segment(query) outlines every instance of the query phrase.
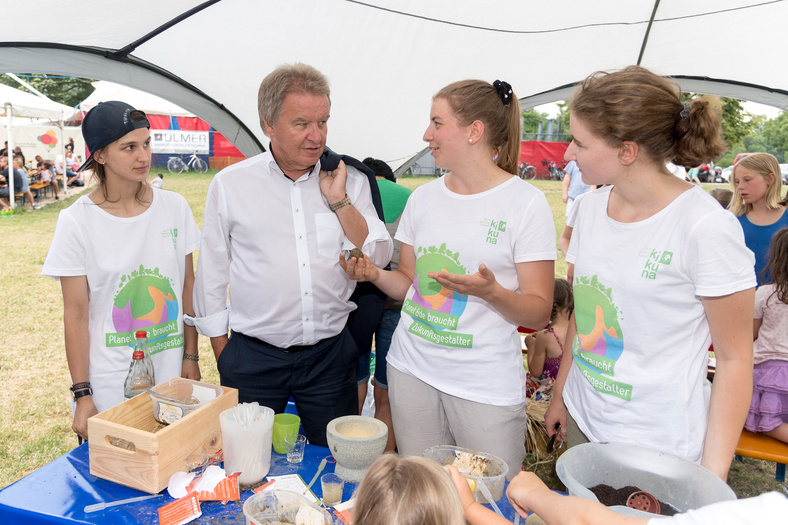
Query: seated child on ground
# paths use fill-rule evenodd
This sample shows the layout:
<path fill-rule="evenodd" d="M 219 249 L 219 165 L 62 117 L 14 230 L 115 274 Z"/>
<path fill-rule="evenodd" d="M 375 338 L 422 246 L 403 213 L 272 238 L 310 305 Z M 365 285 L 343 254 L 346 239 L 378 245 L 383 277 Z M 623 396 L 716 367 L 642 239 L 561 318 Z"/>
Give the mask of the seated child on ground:
<path fill-rule="evenodd" d="M 52 169 L 52 165 L 44 161 L 39 168 L 39 172 L 42 183 L 47 183 L 51 185 L 54 191 L 55 199 L 59 201 L 59 189 L 57 180 Z"/>
<path fill-rule="evenodd" d="M 754 361 L 753 380 L 753 393 L 750 408 L 744 427 L 751 432 L 761 432 L 781 441 L 788 443 L 788 228 L 782 228 L 772 238 L 769 250 L 769 261 L 765 269 L 770 271 L 772 282 L 765 284 L 756 290 L 753 330 L 755 339 L 753 346 Z"/>
<path fill-rule="evenodd" d="M 526 393 L 529 398 L 539 399 L 550 395 L 562 360 L 564 339 L 565 339 L 574 307 L 572 287 L 566 279 L 555 279 L 553 303 L 549 325 L 546 329 L 530 334 L 526 338 L 528 372 L 527 376 Z"/>

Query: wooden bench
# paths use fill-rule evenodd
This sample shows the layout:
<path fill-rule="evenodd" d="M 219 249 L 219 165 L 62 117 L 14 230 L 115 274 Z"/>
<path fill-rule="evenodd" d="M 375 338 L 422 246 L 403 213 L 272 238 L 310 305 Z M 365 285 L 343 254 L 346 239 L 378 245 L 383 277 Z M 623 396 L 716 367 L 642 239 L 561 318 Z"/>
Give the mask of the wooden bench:
<path fill-rule="evenodd" d="M 774 462 L 776 463 L 776 480 L 781 482 L 785 481 L 786 464 L 788 464 L 788 443 L 784 443 L 761 433 L 753 433 L 746 430 L 742 431 L 735 453 L 738 458 L 747 457 Z"/>
<path fill-rule="evenodd" d="M 40 192 L 43 188 L 44 192 L 45 197 L 47 192 L 47 191 L 51 189 L 51 184 L 48 182 L 37 182 L 29 185 L 29 189 L 34 192 L 35 192 L 36 196 L 36 201 L 40 203 Z"/>

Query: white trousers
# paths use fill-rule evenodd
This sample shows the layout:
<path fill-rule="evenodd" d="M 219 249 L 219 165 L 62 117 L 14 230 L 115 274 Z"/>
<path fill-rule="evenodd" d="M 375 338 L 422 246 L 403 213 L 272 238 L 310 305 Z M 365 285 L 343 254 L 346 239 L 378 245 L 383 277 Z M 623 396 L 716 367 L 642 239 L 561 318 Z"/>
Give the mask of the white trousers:
<path fill-rule="evenodd" d="M 496 455 L 509 464 L 508 481 L 521 471 L 525 453 L 525 437 L 527 421 L 526 402 L 512 406 L 496 406 L 463 399 L 445 393 L 416 378 L 389 365 L 387 371 L 389 386 L 389 394 L 394 430 L 400 455 L 421 455 L 424 450 L 434 445 L 453 445 Z"/>

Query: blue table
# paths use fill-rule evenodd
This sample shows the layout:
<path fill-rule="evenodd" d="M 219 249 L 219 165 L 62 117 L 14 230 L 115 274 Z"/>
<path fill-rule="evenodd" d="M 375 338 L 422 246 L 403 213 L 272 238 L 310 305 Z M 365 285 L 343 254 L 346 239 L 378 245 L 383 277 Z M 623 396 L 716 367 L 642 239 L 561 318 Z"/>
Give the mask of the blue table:
<path fill-rule="evenodd" d="M 165 489 L 160 497 L 140 502 L 110 508 L 85 515 L 84 506 L 96 503 L 114 501 L 148 494 L 90 475 L 87 442 L 0 491 L 0 523 L 31 525 L 36 524 L 86 523 L 127 524 L 158 524 L 158 508 L 173 501 Z M 308 485 L 316 472 L 322 459 L 330 455 L 329 449 L 307 444 L 304 461 L 298 465 L 289 464 L 284 455 L 272 453 L 270 475 L 299 474 Z M 252 491 L 242 491 L 240 500 L 223 505 L 217 501 L 201 502 L 202 516 L 191 523 L 218 525 L 244 525 L 243 502 L 252 495 Z M 513 520 L 514 511 L 505 496 L 497 504 L 508 519 Z M 343 502 L 351 498 L 358 484 L 345 483 Z M 311 488 L 318 497 L 323 497 L 319 478 Z M 322 473 L 334 472 L 334 462 L 329 462 Z"/>

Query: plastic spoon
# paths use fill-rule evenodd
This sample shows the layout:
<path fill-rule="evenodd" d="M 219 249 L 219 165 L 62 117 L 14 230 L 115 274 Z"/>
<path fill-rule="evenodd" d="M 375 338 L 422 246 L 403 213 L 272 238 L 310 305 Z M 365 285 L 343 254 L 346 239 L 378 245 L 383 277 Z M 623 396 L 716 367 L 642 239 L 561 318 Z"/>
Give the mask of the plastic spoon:
<path fill-rule="evenodd" d="M 104 503 L 99 503 L 85 506 L 84 511 L 86 514 L 103 510 L 106 508 L 116 506 L 137 502 L 150 499 L 155 498 L 162 496 L 162 494 L 155 494 L 157 495 L 152 495 L 136 497 Z"/>
<path fill-rule="evenodd" d="M 477 483 L 477 485 L 480 489 L 485 498 L 486 498 L 492 507 L 495 512 L 502 517 L 504 517 L 500 509 L 497 505 L 489 490 L 484 481 L 480 479 Z"/>

